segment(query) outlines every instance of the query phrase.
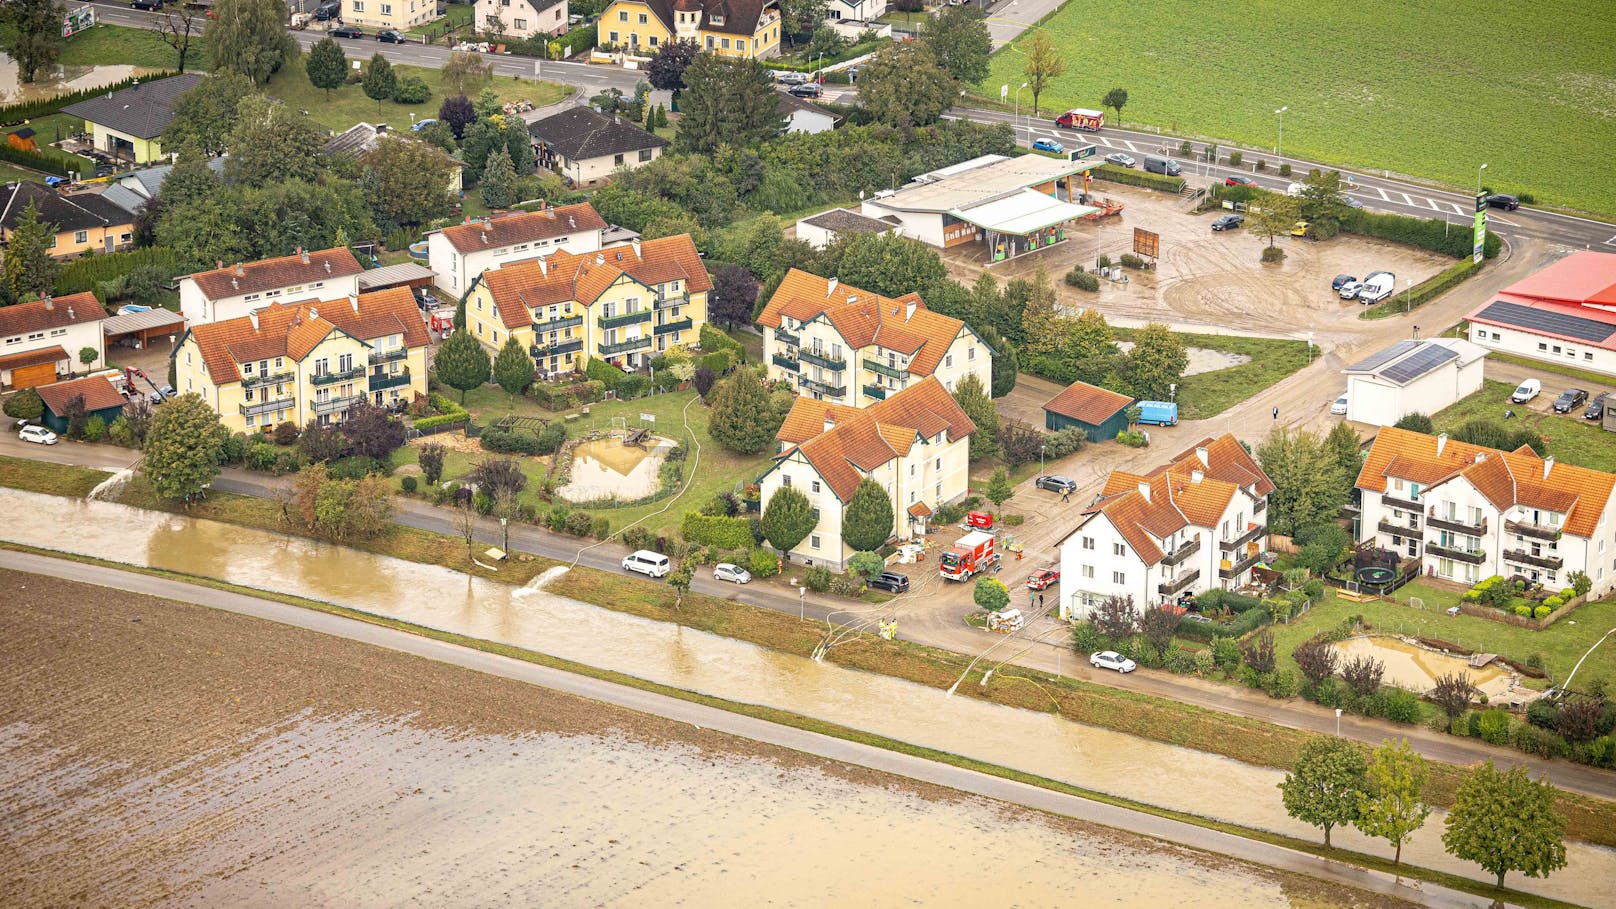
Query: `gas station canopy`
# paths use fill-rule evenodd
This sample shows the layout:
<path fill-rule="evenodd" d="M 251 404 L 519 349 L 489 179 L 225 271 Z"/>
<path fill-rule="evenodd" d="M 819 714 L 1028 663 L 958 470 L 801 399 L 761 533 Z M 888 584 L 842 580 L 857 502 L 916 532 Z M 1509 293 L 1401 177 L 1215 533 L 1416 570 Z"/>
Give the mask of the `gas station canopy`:
<path fill-rule="evenodd" d="M 951 209 L 948 213 L 954 217 L 994 233 L 1024 236 L 1097 212 L 1097 208 L 1064 201 L 1032 189 L 1025 189 L 1016 194 L 963 209 Z"/>

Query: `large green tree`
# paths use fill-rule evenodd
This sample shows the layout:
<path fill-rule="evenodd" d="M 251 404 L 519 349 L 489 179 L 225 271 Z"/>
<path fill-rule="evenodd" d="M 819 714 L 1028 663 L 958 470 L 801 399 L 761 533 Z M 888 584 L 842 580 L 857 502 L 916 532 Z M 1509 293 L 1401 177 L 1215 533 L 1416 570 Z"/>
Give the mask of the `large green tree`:
<path fill-rule="evenodd" d="M 782 552 L 788 552 L 799 544 L 816 527 L 818 519 L 812 505 L 804 494 L 793 486 L 782 486 L 773 493 L 763 510 L 760 527 L 765 538 L 773 547 Z"/>
<path fill-rule="evenodd" d="M 684 74 L 699 52 L 699 44 L 690 40 L 665 41 L 646 68 L 648 80 L 654 89 L 674 92 L 676 96 L 685 89 Z"/>
<path fill-rule="evenodd" d="M 879 549 L 893 535 L 895 515 L 890 498 L 885 488 L 873 479 L 867 477 L 859 483 L 849 501 L 843 516 L 842 528 L 843 538 L 847 545 L 858 551 L 873 551 Z"/>
<path fill-rule="evenodd" d="M 332 90 L 339 88 L 344 84 L 348 70 L 348 62 L 342 47 L 331 37 L 327 36 L 314 44 L 305 61 L 305 67 L 310 83 L 315 87 L 324 90 L 328 99 Z"/>
<path fill-rule="evenodd" d="M 317 250 L 338 245 L 346 238 L 372 238 L 378 233 L 359 186 L 350 181 L 333 180 L 317 183 L 295 180 L 254 187 L 240 182 L 224 184 L 210 176 L 200 177 L 190 188 L 192 194 L 184 201 L 170 204 L 169 198 L 183 163 L 165 180 L 162 209 L 154 231 L 158 244 L 174 248 L 184 261 L 211 267 L 214 261 L 239 262 L 283 255 L 297 246 Z"/>
<path fill-rule="evenodd" d="M 50 254 L 56 230 L 53 225 L 40 219 L 38 211 L 31 199 L 22 211 L 5 250 L 0 272 L 6 287 L 18 301 L 32 300 L 52 291 L 60 265 Z"/>
<path fill-rule="evenodd" d="M 166 498 L 189 500 L 202 492 L 218 475 L 221 450 L 229 432 L 221 425 L 217 414 L 198 394 L 185 394 L 169 400 L 156 409 L 147 433 L 141 467 L 158 494 Z"/>
<path fill-rule="evenodd" d="M 1143 400 L 1166 400 L 1170 397 L 1173 385 L 1180 381 L 1188 365 L 1188 355 L 1182 340 L 1164 324 L 1153 322 L 1134 332 L 1133 345 L 1123 359 L 1122 368 L 1132 395 Z"/>
<path fill-rule="evenodd" d="M 1075 378 L 1093 385 L 1102 385 L 1110 381 L 1119 369 L 1121 358 L 1120 349 L 1116 346 L 1114 333 L 1101 311 L 1090 307 L 1061 325 L 1062 355 L 1075 365 Z"/>
<path fill-rule="evenodd" d="M 1324 845 L 1330 848 L 1332 827 L 1351 824 L 1357 819 L 1361 800 L 1367 789 L 1366 762 L 1360 749 L 1353 743 L 1336 736 L 1317 736 L 1304 743 L 1293 769 L 1279 785 L 1284 805 L 1290 817 L 1324 830 Z"/>
<path fill-rule="evenodd" d="M 525 391 L 534 381 L 535 367 L 534 361 L 515 336 L 509 336 L 493 362 L 492 372 L 495 382 L 510 395 L 514 397 Z"/>
<path fill-rule="evenodd" d="M 997 331 L 989 326 L 976 328 L 977 334 L 992 352 L 994 358 L 991 376 L 991 396 L 996 399 L 1003 397 L 1013 390 L 1019 378 L 1019 358 L 1013 345 Z"/>
<path fill-rule="evenodd" d="M 1101 108 L 1110 108 L 1115 111 L 1117 127 L 1121 125 L 1121 112 L 1128 101 L 1129 97 L 1127 89 L 1118 87 L 1110 90 L 1102 97 Z"/>
<path fill-rule="evenodd" d="M 835 272 L 840 281 L 858 288 L 895 298 L 915 291 L 925 296 L 927 289 L 947 279 L 947 269 L 934 249 L 918 241 L 891 234 L 860 234 L 837 245 L 841 254 Z"/>
<path fill-rule="evenodd" d="M 931 50 L 923 44 L 900 44 L 887 45 L 860 67 L 858 86 L 859 104 L 875 122 L 891 126 L 905 127 L 932 124 L 958 99 L 959 84 L 939 62 Z"/>
<path fill-rule="evenodd" d="M 680 98 L 681 118 L 678 125 L 677 144 L 681 150 L 709 154 L 724 144 L 740 147 L 751 147 L 776 136 L 784 129 L 785 119 L 779 112 L 777 94 L 767 70 L 755 60 L 723 57 L 711 53 L 699 54 L 683 73 L 685 89 Z"/>
<path fill-rule="evenodd" d="M 1373 753 L 1366 771 L 1366 790 L 1360 797 L 1358 815 L 1353 824 L 1369 837 L 1385 839 L 1395 847 L 1394 865 L 1400 864 L 1401 848 L 1424 823 L 1431 810 L 1420 798 L 1429 772 L 1425 761 L 1404 739 L 1397 742 L 1385 741 Z"/>
<path fill-rule="evenodd" d="M 1363 463 L 1361 440 L 1357 432 L 1344 421 L 1335 425 L 1325 439 L 1324 444 L 1329 456 L 1338 469 L 1343 499 L 1350 497 Z"/>
<path fill-rule="evenodd" d="M 229 156 L 226 163 L 226 173 L 234 180 L 254 187 L 289 180 L 315 181 L 327 164 L 322 147 L 326 136 L 323 130 L 301 111 L 266 95 L 255 94 L 242 99 L 238 107 L 239 117 L 226 139 Z"/>
<path fill-rule="evenodd" d="M 209 156 L 217 156 L 226 152 L 228 136 L 237 123 L 239 105 L 243 99 L 254 92 L 253 83 L 248 77 L 232 71 L 222 71 L 203 79 L 197 86 L 177 96 L 173 106 L 173 116 L 161 137 L 164 149 L 178 150 L 186 147 Z M 168 200 L 169 188 L 165 180 L 164 195 Z"/>
<path fill-rule="evenodd" d="M 284 0 L 219 0 L 213 5 L 204 36 L 212 71 L 217 72 L 234 72 L 245 76 L 256 84 L 263 84 L 288 61 L 295 59 L 299 52 L 298 46 L 287 30 L 288 13 Z"/>
<path fill-rule="evenodd" d="M 1021 47 L 1025 57 L 1024 73 L 1033 98 L 1033 116 L 1038 117 L 1041 96 L 1055 80 L 1065 73 L 1066 65 L 1065 58 L 1044 29 L 1036 28 Z"/>
<path fill-rule="evenodd" d="M 507 208 L 515 202 L 516 186 L 517 177 L 508 152 L 504 146 L 500 146 L 489 155 L 480 180 L 479 192 L 484 205 L 490 209 L 498 209 Z"/>
<path fill-rule="evenodd" d="M 1010 604 L 1010 596 L 1007 586 L 999 579 L 989 576 L 982 576 L 977 579 L 973 592 L 973 601 L 981 609 L 995 612 Z"/>
<path fill-rule="evenodd" d="M 1336 234 L 1340 224 L 1351 212 L 1339 171 L 1333 170 L 1325 171 L 1315 170 L 1302 180 L 1302 187 L 1297 197 L 1298 218 L 1308 221 L 1316 237 L 1327 238 Z"/>
<path fill-rule="evenodd" d="M 976 426 L 975 432 L 970 436 L 969 449 L 969 459 L 975 461 L 991 457 L 998 453 L 997 433 L 998 427 L 998 413 L 975 372 L 968 374 L 957 383 L 954 395 L 956 401 Z"/>
<path fill-rule="evenodd" d="M 1317 434 L 1306 430 L 1296 431 L 1281 427 L 1258 445 L 1255 454 L 1264 472 L 1276 486 L 1269 498 L 1270 512 L 1269 525 L 1274 532 L 1290 535 L 1307 528 L 1334 520 L 1346 500 L 1341 466 L 1325 448 Z"/>
<path fill-rule="evenodd" d="M 391 63 L 383 54 L 377 51 L 366 65 L 362 83 L 362 88 L 366 96 L 379 103 L 392 98 L 397 86 L 397 78 L 393 71 Z"/>
<path fill-rule="evenodd" d="M 919 42 L 930 51 L 942 67 L 955 81 L 964 85 L 977 85 L 987 77 L 992 46 L 984 11 L 973 5 L 945 6 L 939 13 L 922 24 Z"/>
<path fill-rule="evenodd" d="M 728 450 L 745 454 L 755 454 L 767 450 L 774 442 L 781 422 L 775 416 L 773 404 L 759 374 L 754 369 L 742 368 L 718 385 L 711 397 L 710 433 L 716 442 Z"/>
<path fill-rule="evenodd" d="M 793 39 L 799 35 L 811 33 L 823 22 L 826 16 L 827 0 L 781 0 L 781 13 L 784 35 Z"/>
<path fill-rule="evenodd" d="M 374 148 L 361 157 L 361 184 L 365 197 L 378 223 L 393 226 L 415 226 L 446 216 L 454 203 L 449 190 L 454 164 L 441 150 L 421 142 L 390 135 L 381 137 Z"/>
<path fill-rule="evenodd" d="M 60 55 L 63 40 L 61 32 L 66 8 L 55 0 L 11 0 L 0 8 L 0 23 L 6 25 L 0 45 L 17 65 L 19 81 L 32 84 L 40 70 L 53 64 Z"/>
<path fill-rule="evenodd" d="M 432 363 L 440 381 L 460 392 L 460 401 L 464 404 L 466 392 L 484 385 L 490 379 L 490 360 L 485 350 L 468 332 L 463 330 L 454 332 L 442 345 Z"/>
<path fill-rule="evenodd" d="M 1471 771 L 1456 791 L 1454 803 L 1445 819 L 1444 846 L 1454 857 L 1474 862 L 1496 876 L 1497 886 L 1502 889 L 1507 871 L 1520 871 L 1529 877 L 1543 878 L 1567 865 L 1566 852 L 1563 840 L 1566 820 L 1556 809 L 1557 789 L 1546 779 L 1533 781 L 1521 764 L 1500 773 L 1490 759 Z"/>

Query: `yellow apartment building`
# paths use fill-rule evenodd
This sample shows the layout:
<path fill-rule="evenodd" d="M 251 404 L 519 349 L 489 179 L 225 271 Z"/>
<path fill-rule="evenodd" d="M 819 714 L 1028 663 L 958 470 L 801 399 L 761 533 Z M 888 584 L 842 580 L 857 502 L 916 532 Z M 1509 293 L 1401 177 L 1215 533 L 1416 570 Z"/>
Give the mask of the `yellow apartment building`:
<path fill-rule="evenodd" d="M 684 40 L 695 42 L 702 50 L 725 56 L 748 58 L 766 58 L 777 54 L 781 37 L 781 13 L 778 0 L 614 0 L 602 14 L 598 24 L 598 44 L 637 55 L 652 56 L 669 41 Z"/>

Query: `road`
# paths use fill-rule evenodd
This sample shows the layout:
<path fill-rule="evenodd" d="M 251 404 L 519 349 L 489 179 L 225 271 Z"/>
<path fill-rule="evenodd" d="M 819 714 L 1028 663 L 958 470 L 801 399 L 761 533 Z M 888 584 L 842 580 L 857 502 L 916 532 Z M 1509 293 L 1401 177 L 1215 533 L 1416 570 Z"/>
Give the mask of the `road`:
<path fill-rule="evenodd" d="M 1148 836 L 1197 849 L 1433 907 L 1485 907 L 1496 905 L 1487 899 L 1427 883 L 1416 882 L 1134 810 L 1114 806 L 904 754 L 799 729 L 692 702 L 455 645 L 403 631 L 240 594 L 147 575 L 24 553 L 0 551 L 0 567 L 77 581 L 204 606 L 384 648 L 814 755 L 1025 807 Z"/>

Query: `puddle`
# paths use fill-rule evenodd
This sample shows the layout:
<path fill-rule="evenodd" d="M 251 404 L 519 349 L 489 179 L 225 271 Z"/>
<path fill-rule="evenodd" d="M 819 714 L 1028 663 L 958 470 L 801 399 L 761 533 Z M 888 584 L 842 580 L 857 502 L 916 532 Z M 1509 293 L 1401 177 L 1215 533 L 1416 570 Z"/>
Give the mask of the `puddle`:
<path fill-rule="evenodd" d="M 1343 663 L 1357 656 L 1369 656 L 1382 662 L 1385 667 L 1383 682 L 1423 694 L 1432 689 L 1437 679 L 1451 673 L 1458 672 L 1468 676 L 1472 684 L 1494 701 L 1507 694 L 1512 686 L 1512 673 L 1494 663 L 1479 669 L 1471 668 L 1466 658 L 1431 651 L 1394 637 L 1376 636 L 1360 636 L 1333 645 L 1340 655 Z"/>
<path fill-rule="evenodd" d="M 44 68 L 38 73 L 34 82 L 25 84 L 20 82 L 17 64 L 8 56 L 0 54 L 0 103 L 13 103 L 51 97 L 61 94 L 110 84 L 151 71 L 145 68 L 128 65 L 68 66 L 59 64 Z M 39 136 L 41 145 L 56 141 L 56 136 Z"/>
<path fill-rule="evenodd" d="M 569 483 L 556 491 L 558 495 L 571 503 L 592 502 L 610 498 L 629 500 L 642 498 L 658 491 L 660 467 L 674 443 L 652 437 L 643 446 L 627 445 L 619 438 L 605 438 L 581 443 L 573 448 Z"/>
<path fill-rule="evenodd" d="M 1186 347 L 1187 363 L 1184 375 L 1189 376 L 1222 370 L 1249 363 L 1252 358 L 1247 355 L 1196 347 Z M 1133 341 L 1117 341 L 1115 346 L 1125 354 L 1133 348 Z"/>

